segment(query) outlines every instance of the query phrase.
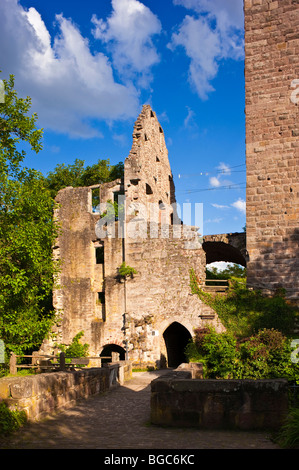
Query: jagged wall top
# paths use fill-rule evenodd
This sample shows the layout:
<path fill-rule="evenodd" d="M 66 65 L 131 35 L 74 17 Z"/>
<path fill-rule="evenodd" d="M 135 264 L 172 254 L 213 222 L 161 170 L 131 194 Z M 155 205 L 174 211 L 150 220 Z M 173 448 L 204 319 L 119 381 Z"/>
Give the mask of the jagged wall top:
<path fill-rule="evenodd" d="M 168 151 L 165 143 L 164 132 L 155 114 L 150 105 L 144 105 L 140 114 L 135 123 L 133 134 L 133 144 L 129 155 L 125 161 L 125 174 L 124 183 L 125 193 L 128 201 L 144 203 L 154 202 L 167 204 L 171 204 L 175 202 L 175 193 L 171 169 L 168 157 Z"/>

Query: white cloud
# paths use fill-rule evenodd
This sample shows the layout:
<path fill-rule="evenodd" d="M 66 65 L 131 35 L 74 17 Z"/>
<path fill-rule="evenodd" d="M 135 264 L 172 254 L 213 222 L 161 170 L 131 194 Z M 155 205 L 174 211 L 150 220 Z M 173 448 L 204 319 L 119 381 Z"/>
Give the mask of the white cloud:
<path fill-rule="evenodd" d="M 246 201 L 240 198 L 238 200 L 231 204 L 232 206 L 241 212 L 245 214 L 246 212 Z"/>
<path fill-rule="evenodd" d="M 233 263 L 228 262 L 224 262 L 220 261 L 221 262 L 215 262 L 208 264 L 207 263 L 207 268 L 212 268 L 214 267 L 218 269 L 216 270 L 222 271 L 226 269 L 231 266 L 233 266 Z"/>
<path fill-rule="evenodd" d="M 223 221 L 223 218 L 216 218 L 212 219 L 209 219 L 205 221 L 204 220 L 204 224 L 217 223 L 221 223 L 219 222 Z"/>
<path fill-rule="evenodd" d="M 194 119 L 195 119 L 195 114 L 193 110 L 189 107 L 187 106 L 188 113 L 185 119 L 184 120 L 184 128 L 192 128 L 197 127 L 196 123 Z"/>
<path fill-rule="evenodd" d="M 111 51 L 114 65 L 123 78 L 131 79 L 137 74 L 139 77 L 139 82 L 142 86 L 146 86 L 152 78 L 150 70 L 152 66 L 158 63 L 160 59 L 152 41 L 152 37 L 161 33 L 161 24 L 157 16 L 153 14 L 149 8 L 137 0 L 112 0 L 112 4 L 113 10 L 111 16 L 105 21 L 99 19 L 93 14 L 92 21 L 96 27 L 93 31 L 94 37 L 108 44 Z"/>
<path fill-rule="evenodd" d="M 38 114 L 40 126 L 77 137 L 102 137 L 97 129 L 91 124 L 91 120 L 109 120 L 131 118 L 135 117 L 139 109 L 138 94 L 135 88 L 131 84 L 124 85 L 116 82 L 113 75 L 113 70 L 107 56 L 100 52 L 96 53 L 91 52 L 88 40 L 82 36 L 78 28 L 69 20 L 60 15 L 56 15 L 56 19 L 59 33 L 52 39 L 39 13 L 35 8 L 31 8 L 27 11 L 19 4 L 18 0 L 1 0 L 0 7 L 0 41 L 3 46 L 0 51 L 0 61 L 1 67 L 6 76 L 11 73 L 15 75 L 16 87 L 20 95 L 29 95 L 32 99 L 32 109 Z"/>
<path fill-rule="evenodd" d="M 222 59 L 231 58 L 237 60 L 243 58 L 244 54 L 243 25 L 243 0 L 173 0 L 174 4 L 183 6 L 188 9 L 193 11 L 193 16 L 186 15 L 177 32 L 173 34 L 169 47 L 173 50 L 179 46 L 181 46 L 185 49 L 186 55 L 190 58 L 189 79 L 201 99 L 207 99 L 209 93 L 214 90 L 211 82 L 216 76 L 218 72 L 219 62 Z"/>
<path fill-rule="evenodd" d="M 220 169 L 221 174 L 229 175 L 231 174 L 231 170 L 229 166 L 226 164 L 222 162 L 221 162 L 217 168 L 219 171 Z"/>
<path fill-rule="evenodd" d="M 231 174 L 231 170 L 229 166 L 222 162 L 217 166 L 218 174 L 219 175 L 210 177 L 209 181 L 211 186 L 215 188 L 222 186 L 229 186 L 233 184 L 230 180 L 222 179 L 223 176 L 226 176 Z"/>
<path fill-rule="evenodd" d="M 224 209 L 229 209 L 229 206 L 225 205 L 221 205 L 214 203 L 211 204 L 211 205 L 216 208 L 219 209 L 223 210 Z"/>
<path fill-rule="evenodd" d="M 212 177 L 209 179 L 210 183 L 211 186 L 214 187 L 218 187 L 222 184 L 221 183 L 218 178 L 213 176 L 214 177 Z"/>

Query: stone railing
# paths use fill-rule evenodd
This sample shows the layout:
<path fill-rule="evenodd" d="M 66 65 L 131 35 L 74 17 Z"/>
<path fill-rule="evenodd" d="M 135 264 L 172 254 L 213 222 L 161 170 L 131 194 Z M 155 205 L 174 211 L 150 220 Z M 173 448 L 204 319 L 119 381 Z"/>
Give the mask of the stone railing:
<path fill-rule="evenodd" d="M 267 430 L 272 430 L 280 427 L 288 411 L 288 382 L 282 379 L 272 380 L 220 380 L 192 379 L 194 372 L 185 368 L 178 369 L 155 380 L 151 384 L 151 422 L 156 425 L 171 426 L 194 427 L 205 429 Z"/>
<path fill-rule="evenodd" d="M 90 396 L 105 392 L 114 387 L 122 384 L 131 377 L 132 368 L 130 363 L 125 361 L 121 361 L 117 363 L 109 363 L 100 368 L 89 368 L 73 371 L 45 373 L 41 374 L 22 377 L 5 377 L 0 380 L 0 401 L 4 400 L 10 409 L 24 410 L 29 421 L 36 421 L 54 413 L 75 405 L 78 400 L 85 399 Z"/>

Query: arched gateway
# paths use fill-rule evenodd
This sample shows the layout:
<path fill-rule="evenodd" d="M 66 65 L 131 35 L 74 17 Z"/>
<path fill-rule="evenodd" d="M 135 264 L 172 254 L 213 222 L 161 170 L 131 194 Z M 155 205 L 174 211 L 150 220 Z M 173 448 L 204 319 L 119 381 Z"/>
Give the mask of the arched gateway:
<path fill-rule="evenodd" d="M 164 331 L 163 336 L 165 342 L 167 353 L 167 357 L 168 367 L 178 367 L 181 363 L 188 362 L 185 353 L 185 349 L 187 345 L 188 341 L 192 339 L 190 332 L 182 325 L 178 322 L 174 322 Z"/>

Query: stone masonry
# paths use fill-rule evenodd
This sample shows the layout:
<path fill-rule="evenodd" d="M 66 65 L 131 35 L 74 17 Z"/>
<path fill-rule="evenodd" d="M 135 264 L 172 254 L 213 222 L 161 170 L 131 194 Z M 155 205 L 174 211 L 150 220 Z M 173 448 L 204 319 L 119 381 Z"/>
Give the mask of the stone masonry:
<path fill-rule="evenodd" d="M 298 256 L 299 240 L 299 129 L 298 125 L 299 109 L 299 5 L 297 0 L 245 0 L 245 71 L 246 93 L 246 148 L 247 170 L 247 247 L 249 258 L 247 265 L 248 286 L 264 289 L 266 293 L 273 294 L 278 287 L 286 289 L 287 298 L 299 303 L 299 260 Z"/>
<path fill-rule="evenodd" d="M 60 191 L 57 196 L 58 207 L 56 217 L 62 227 L 54 249 L 54 256 L 61 261 L 61 269 L 54 295 L 54 305 L 57 312 L 57 324 L 54 339 L 57 343 L 69 344 L 78 332 L 84 331 L 83 341 L 89 344 L 89 354 L 98 356 L 107 347 L 136 364 L 149 365 L 159 367 L 165 365 L 176 366 L 185 361 L 183 351 L 195 328 L 211 322 L 220 332 L 223 328 L 214 311 L 200 301 L 196 295 L 192 295 L 190 287 L 190 269 L 194 270 L 199 281 L 204 284 L 206 257 L 196 227 L 186 227 L 178 217 L 175 202 L 175 190 L 163 130 L 150 106 L 145 105 L 135 124 L 132 149 L 124 164 L 124 179 L 93 187 L 67 188 Z M 121 202 L 117 221 L 111 223 L 105 212 L 108 200 Z M 123 262 L 135 269 L 137 273 L 132 277 L 122 278 L 119 274 L 119 269 Z M 49 340 L 44 342 L 42 351 L 48 352 L 53 349 L 54 341 Z M 96 211 L 93 205 L 93 196 L 98 196 L 100 203 Z"/>

